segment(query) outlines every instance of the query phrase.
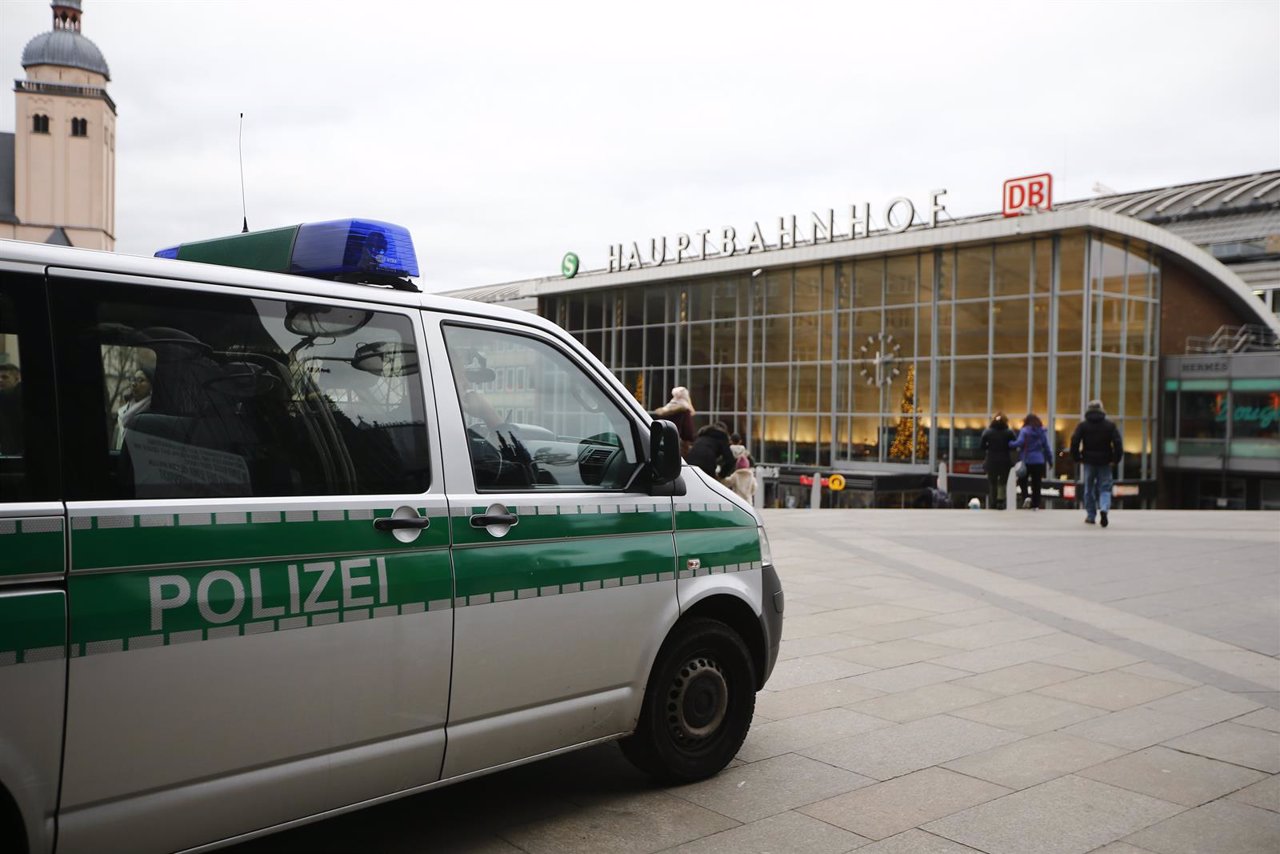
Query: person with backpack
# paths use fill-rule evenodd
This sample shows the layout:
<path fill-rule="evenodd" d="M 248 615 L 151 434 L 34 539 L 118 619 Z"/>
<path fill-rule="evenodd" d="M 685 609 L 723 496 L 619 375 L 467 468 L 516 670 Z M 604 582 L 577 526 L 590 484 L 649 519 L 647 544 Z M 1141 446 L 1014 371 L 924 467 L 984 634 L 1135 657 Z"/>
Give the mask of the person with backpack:
<path fill-rule="evenodd" d="M 756 488 L 755 475 L 753 469 L 753 462 L 740 434 L 735 433 L 730 436 L 730 449 L 735 458 L 734 469 L 724 477 L 724 483 L 750 503 L 753 499 Z"/>
<path fill-rule="evenodd" d="M 1111 466 L 1121 461 L 1123 453 L 1122 438 L 1116 425 L 1107 418 L 1101 400 L 1096 399 L 1089 402 L 1083 421 L 1076 428 L 1071 439 L 1071 457 L 1082 466 L 1081 490 L 1086 514 L 1085 524 L 1095 524 L 1095 513 L 1100 514 L 1100 525 L 1105 528 L 1109 525 L 1108 513 L 1110 509 L 1113 480 Z"/>
<path fill-rule="evenodd" d="M 1011 449 L 1021 449 L 1021 460 L 1026 464 L 1030 488 L 1030 505 L 1032 510 L 1038 510 L 1041 505 L 1041 486 L 1047 467 L 1047 463 L 1053 455 L 1043 423 L 1036 413 L 1028 413 L 1016 439 L 1008 443 Z"/>

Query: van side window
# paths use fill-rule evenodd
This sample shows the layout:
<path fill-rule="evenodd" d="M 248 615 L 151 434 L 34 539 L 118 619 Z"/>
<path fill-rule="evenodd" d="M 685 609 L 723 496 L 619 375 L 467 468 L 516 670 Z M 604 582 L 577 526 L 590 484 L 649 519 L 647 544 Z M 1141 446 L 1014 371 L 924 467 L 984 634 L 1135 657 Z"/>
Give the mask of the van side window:
<path fill-rule="evenodd" d="M 73 398 L 65 411 L 102 413 L 102 418 L 75 420 L 65 448 L 78 475 L 68 483 L 75 499 L 108 499 L 419 493 L 429 486 L 429 465 L 422 385 L 411 319 L 399 314 L 297 301 L 280 301 L 204 292 L 57 281 L 52 289 L 59 370 L 79 381 L 64 392 Z"/>
<path fill-rule="evenodd" d="M 0 273 L 0 503 L 57 499 L 56 427 L 52 418 L 52 367 L 48 353 L 48 336 L 43 283 L 35 276 Z"/>
<path fill-rule="evenodd" d="M 639 465 L 634 425 L 624 413 L 582 369 L 558 349 L 534 337 L 491 329 L 445 324 L 444 333 L 449 360 L 463 414 L 477 490 L 619 490 L 626 487 Z"/>
<path fill-rule="evenodd" d="M 24 395 L 27 388 L 22 385 L 20 336 L 17 331 L 17 313 L 11 299 L 6 295 L 0 293 L 0 500 L 19 500 L 26 497 L 25 470 L 24 462 L 27 421 Z"/>

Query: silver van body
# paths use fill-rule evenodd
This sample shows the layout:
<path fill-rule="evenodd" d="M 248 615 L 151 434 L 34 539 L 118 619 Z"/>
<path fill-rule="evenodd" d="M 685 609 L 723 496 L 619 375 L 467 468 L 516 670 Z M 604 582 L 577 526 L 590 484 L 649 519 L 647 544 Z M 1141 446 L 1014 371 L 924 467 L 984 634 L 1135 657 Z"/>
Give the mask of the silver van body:
<path fill-rule="evenodd" d="M 719 483 L 687 465 L 673 483 L 650 477 L 662 432 L 623 385 L 576 340 L 543 318 L 491 306 L 380 287 L 0 240 L 0 354 L 22 379 L 0 405 L 0 748 L 0 838 L 32 852 L 199 851 L 610 739 L 660 779 L 697 779 L 723 767 L 746 734 L 754 697 L 774 665 L 781 631 L 782 591 L 753 509 Z M 678 721 L 654 721 L 645 700 L 673 686 L 686 699 Z M 721 662 L 692 678 L 674 675 L 691 649 Z"/>

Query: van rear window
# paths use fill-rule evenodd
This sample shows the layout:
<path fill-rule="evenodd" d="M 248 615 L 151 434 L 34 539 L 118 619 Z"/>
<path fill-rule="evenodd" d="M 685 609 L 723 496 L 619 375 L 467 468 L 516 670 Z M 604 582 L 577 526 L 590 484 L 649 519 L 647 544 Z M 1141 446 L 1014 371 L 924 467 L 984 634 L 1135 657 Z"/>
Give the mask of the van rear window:
<path fill-rule="evenodd" d="M 81 378 L 75 385 L 61 384 L 73 412 L 100 413 L 100 417 L 75 420 L 64 451 L 83 476 L 69 479 L 68 492 L 77 499 L 176 498 L 421 493 L 429 486 L 429 461 L 422 386 L 412 322 L 406 315 L 306 301 L 284 301 L 191 291 L 60 281 L 52 283 L 56 351 L 60 376 Z"/>

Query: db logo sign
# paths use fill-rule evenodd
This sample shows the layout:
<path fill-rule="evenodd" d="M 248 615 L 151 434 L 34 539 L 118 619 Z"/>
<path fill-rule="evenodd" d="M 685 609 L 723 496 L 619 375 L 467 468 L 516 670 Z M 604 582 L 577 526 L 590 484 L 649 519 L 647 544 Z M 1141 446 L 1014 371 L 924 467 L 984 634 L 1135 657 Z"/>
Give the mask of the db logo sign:
<path fill-rule="evenodd" d="M 1006 180 L 1003 186 L 1003 216 L 1008 217 L 1017 216 L 1034 211 L 1050 211 L 1052 207 L 1052 176 L 1048 173 Z"/>

